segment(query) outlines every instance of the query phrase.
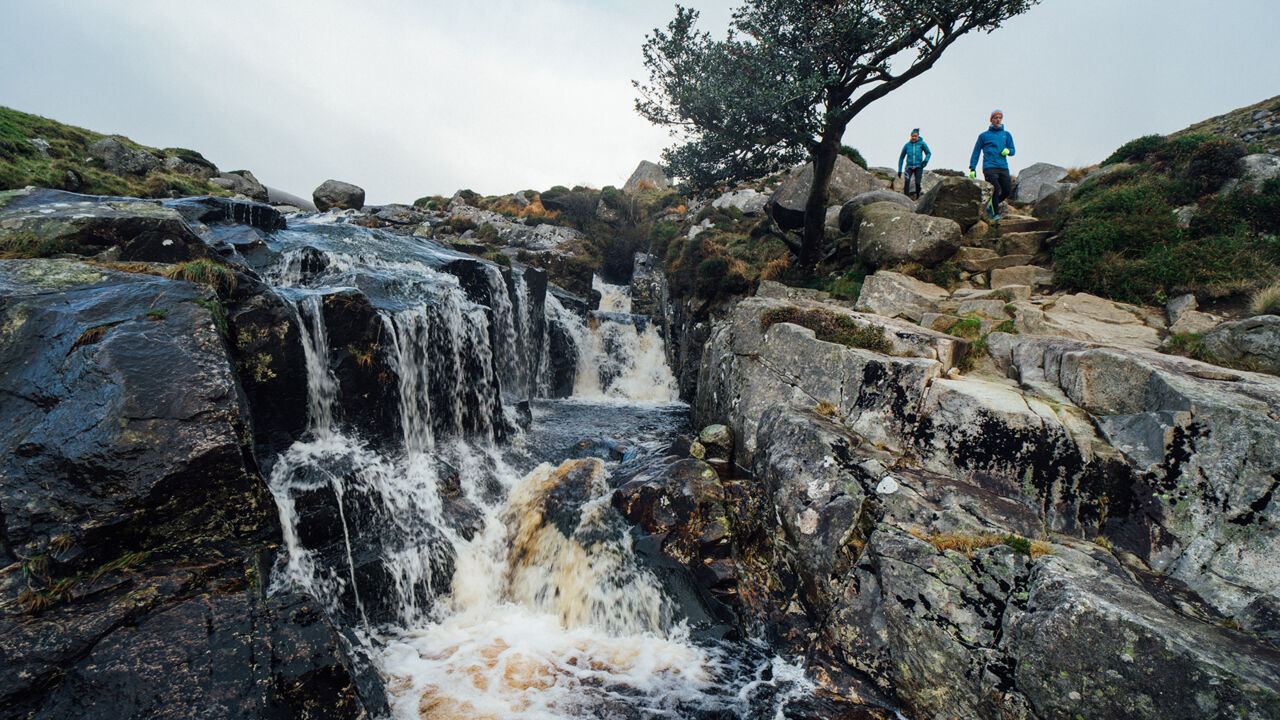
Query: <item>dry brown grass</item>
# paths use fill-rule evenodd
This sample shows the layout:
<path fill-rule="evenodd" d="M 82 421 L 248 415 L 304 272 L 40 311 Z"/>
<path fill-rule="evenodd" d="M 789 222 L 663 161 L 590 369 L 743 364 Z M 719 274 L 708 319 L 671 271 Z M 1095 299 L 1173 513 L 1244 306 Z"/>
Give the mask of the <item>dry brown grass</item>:
<path fill-rule="evenodd" d="M 1077 167 L 1068 169 L 1067 175 L 1062 182 L 1074 183 L 1078 184 L 1086 177 L 1088 173 L 1098 168 L 1100 166 L 1096 164 L 1088 167 Z"/>
<path fill-rule="evenodd" d="M 1280 315 L 1280 283 L 1276 283 L 1255 292 L 1251 297 L 1250 314 L 1254 316 L 1261 315 Z"/>
<path fill-rule="evenodd" d="M 818 414 L 828 418 L 837 418 L 839 414 L 838 410 L 831 402 L 823 401 L 817 404 L 814 409 Z"/>
<path fill-rule="evenodd" d="M 1011 533 L 1004 534 L 989 532 L 949 532 L 929 534 L 918 530 L 911 530 L 912 535 L 930 544 L 941 552 L 952 551 L 967 555 L 977 551 L 1003 545 L 1007 545 L 1016 551 L 1037 558 L 1050 552 L 1052 547 L 1047 542 L 1030 540 Z"/>
<path fill-rule="evenodd" d="M 760 273 L 759 279 L 763 281 L 768 280 L 775 281 L 785 276 L 790 267 L 788 257 L 783 257 L 769 262 Z"/>

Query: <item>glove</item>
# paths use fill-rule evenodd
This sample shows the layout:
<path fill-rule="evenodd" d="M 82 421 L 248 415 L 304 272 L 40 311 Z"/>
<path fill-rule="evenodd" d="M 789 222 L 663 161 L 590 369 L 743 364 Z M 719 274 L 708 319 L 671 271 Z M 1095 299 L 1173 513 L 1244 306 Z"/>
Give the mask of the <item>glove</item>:
<path fill-rule="evenodd" d="M 969 177 L 972 179 L 976 179 L 976 173 L 975 171 L 971 169 L 969 173 Z"/>
<path fill-rule="evenodd" d="M 1001 151 L 1001 155 L 1006 157 L 1011 154 L 1010 153 L 1010 149 L 1006 148 Z"/>

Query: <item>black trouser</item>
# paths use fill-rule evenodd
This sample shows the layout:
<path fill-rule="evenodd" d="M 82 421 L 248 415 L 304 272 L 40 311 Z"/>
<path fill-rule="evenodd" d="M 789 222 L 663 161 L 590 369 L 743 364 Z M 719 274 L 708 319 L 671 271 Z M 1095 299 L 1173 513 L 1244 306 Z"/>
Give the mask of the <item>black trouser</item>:
<path fill-rule="evenodd" d="M 994 215 L 999 215 L 1001 203 L 1012 195 L 1012 185 L 1009 170 L 1004 168 L 983 168 L 984 179 L 993 186 L 992 206 Z"/>
<path fill-rule="evenodd" d="M 904 185 L 903 194 L 907 195 L 911 194 L 910 189 L 913 176 L 915 180 L 915 190 L 917 197 L 922 191 L 922 181 L 923 167 L 908 167 L 904 179 Z"/>

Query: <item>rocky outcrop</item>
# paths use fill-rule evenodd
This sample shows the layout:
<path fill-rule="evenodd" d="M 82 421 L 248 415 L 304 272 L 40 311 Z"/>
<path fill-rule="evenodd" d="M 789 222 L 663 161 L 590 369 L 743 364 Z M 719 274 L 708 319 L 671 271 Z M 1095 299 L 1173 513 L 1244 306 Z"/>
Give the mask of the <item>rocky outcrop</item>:
<path fill-rule="evenodd" d="M 643 189 L 665 190 L 671 187 L 671 182 L 662 168 L 655 163 L 646 160 L 640 162 L 636 169 L 624 184 L 622 191 L 629 194 L 633 194 Z"/>
<path fill-rule="evenodd" d="M 312 197 L 317 210 L 324 212 L 331 209 L 351 209 L 358 210 L 363 208 L 365 199 L 365 191 L 356 185 L 331 179 L 324 182 L 313 191 Z"/>
<path fill-rule="evenodd" d="M 351 719 L 367 714 L 335 631 L 307 598 L 288 594 L 266 601 L 257 553 L 279 540 L 278 512 L 253 459 L 249 414 L 215 314 L 220 299 L 205 286 L 66 260 L 0 260 L 0 322 L 8 329 L 2 337 L 0 426 L 5 428 L 0 506 L 5 555 L 28 570 L 0 575 L 0 644 L 9 673 L 0 690 L 7 717 L 91 717 L 110 706 L 110 714 L 191 714 L 196 708 L 215 717 L 303 717 L 321 706 Z"/>
<path fill-rule="evenodd" d="M 770 198 L 767 211 L 783 229 L 798 229 L 804 226 L 804 211 L 813 178 L 813 164 L 806 164 L 792 169 Z M 863 193 L 884 188 L 886 183 L 841 154 L 836 160 L 828 188 L 827 206 L 838 206 Z"/>
<path fill-rule="evenodd" d="M 938 303 L 950 295 L 942 288 L 896 272 L 882 270 L 864 279 L 856 306 L 860 309 L 888 317 L 900 317 L 919 322 L 926 313 L 933 311 Z"/>
<path fill-rule="evenodd" d="M 225 189 L 236 194 L 245 196 L 252 200 L 259 202 L 268 202 L 270 195 L 267 189 L 248 171 L 236 171 L 229 173 L 222 173 L 208 181 L 212 185 Z"/>
<path fill-rule="evenodd" d="M 1066 168 L 1047 163 L 1036 163 L 1023 169 L 1017 176 L 1013 194 L 1013 200 L 1019 203 L 1028 204 L 1037 202 L 1040 197 L 1043 185 L 1059 183 L 1069 175 Z"/>
<path fill-rule="evenodd" d="M 112 260 L 174 263 L 212 256 L 204 242 L 193 232 L 179 212 L 152 201 L 80 195 L 54 190 L 29 188 L 17 191 L 0 192 L 0 232 L 30 234 L 66 251 L 87 255 L 107 253 Z"/>
<path fill-rule="evenodd" d="M 711 203 L 714 208 L 734 207 L 747 216 L 757 216 L 763 214 L 764 210 L 769 198 L 768 196 L 753 189 L 743 189 L 725 193 Z"/>
<path fill-rule="evenodd" d="M 99 163 L 109 172 L 119 175 L 144 175 L 151 171 L 159 168 L 162 164 L 161 160 L 146 150 L 131 148 L 115 137 L 107 137 L 92 144 L 88 148 L 90 158 Z"/>
<path fill-rule="evenodd" d="M 1261 315 L 1219 325 L 1208 332 L 1203 339 L 1204 346 L 1223 360 L 1245 363 L 1274 374 L 1280 374 L 1280 315 Z"/>
<path fill-rule="evenodd" d="M 870 268 L 884 268 L 907 262 L 931 266 L 951 257 L 959 246 L 962 233 L 959 225 L 952 220 L 913 213 L 897 204 L 881 202 L 862 207 L 857 235 L 859 259 Z"/>

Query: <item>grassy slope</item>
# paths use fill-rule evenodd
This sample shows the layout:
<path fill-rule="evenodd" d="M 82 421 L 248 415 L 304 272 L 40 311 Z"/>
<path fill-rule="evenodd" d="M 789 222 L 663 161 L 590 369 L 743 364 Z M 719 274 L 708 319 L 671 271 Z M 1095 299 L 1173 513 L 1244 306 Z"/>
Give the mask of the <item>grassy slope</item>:
<path fill-rule="evenodd" d="M 1252 119 L 1254 115 L 1262 111 L 1272 111 L 1271 122 L 1280 126 L 1280 96 L 1276 96 L 1252 105 L 1229 112 L 1197 123 L 1183 130 L 1173 133 L 1169 137 L 1174 138 L 1190 135 L 1213 135 L 1241 140 L 1245 130 L 1256 127 L 1261 123 Z M 1251 149 L 1256 152 L 1265 152 L 1280 155 L 1280 130 L 1257 142 Z"/>
<path fill-rule="evenodd" d="M 142 176 L 119 176 L 85 163 L 89 145 L 108 136 L 0 106 L 0 190 L 21 188 L 30 185 L 94 194 L 142 197 L 163 197 L 210 194 L 225 195 L 230 194 L 200 179 L 161 168 Z M 115 136 L 127 145 L 150 152 L 160 158 L 178 156 L 202 164 L 208 164 L 198 153 L 180 148 L 158 149 L 138 145 L 127 138 Z M 50 144 L 46 157 L 27 141 L 32 138 L 42 139 Z M 68 171 L 76 177 L 68 178 Z"/>

